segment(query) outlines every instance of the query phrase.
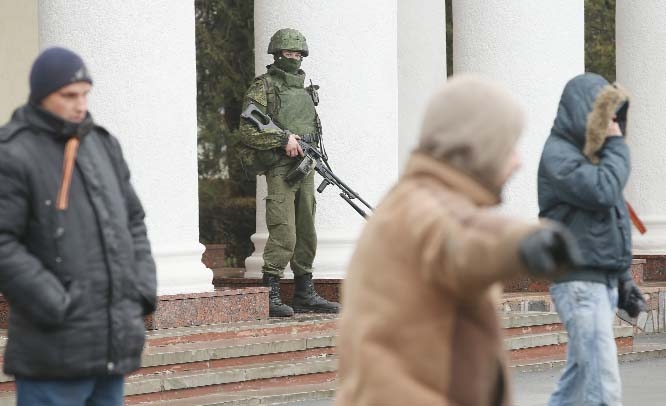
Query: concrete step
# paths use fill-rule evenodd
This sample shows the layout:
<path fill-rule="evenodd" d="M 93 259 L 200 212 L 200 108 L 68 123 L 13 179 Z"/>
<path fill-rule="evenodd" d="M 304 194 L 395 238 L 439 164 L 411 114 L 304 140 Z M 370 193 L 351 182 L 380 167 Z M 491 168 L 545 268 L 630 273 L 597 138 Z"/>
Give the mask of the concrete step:
<path fill-rule="evenodd" d="M 651 359 L 666 358 L 666 334 L 661 334 L 637 336 L 633 339 L 633 344 L 628 346 L 618 346 L 618 358 L 619 362 L 631 362 Z M 549 356 L 530 358 L 510 361 L 510 369 L 515 372 L 536 372 L 556 368 L 563 368 L 566 362 L 566 353 Z"/>
<path fill-rule="evenodd" d="M 141 369 L 128 377 L 125 386 L 126 404 L 183 405 L 254 405 L 305 400 L 314 400 L 332 396 L 337 365 L 335 345 L 337 334 L 337 317 L 333 315 L 298 315 L 294 318 L 262 320 L 193 327 L 156 330 L 148 333 Z M 509 352 L 514 368 L 523 365 L 554 363 L 564 358 L 567 336 L 556 314 L 549 311 L 509 311 L 499 314 L 505 334 L 505 347 Z M 0 375 L 0 406 L 13 403 L 13 378 Z M 617 326 L 615 331 L 618 347 L 625 348 L 632 343 L 632 326 Z M 522 303 L 519 309 L 529 308 L 529 303 L 535 303 L 535 295 L 515 295 L 504 303 Z M 5 333 L 0 330 L 0 347 L 4 346 Z M 545 297 L 540 296 L 541 303 L 546 303 Z M 666 344 L 662 350 L 666 357 Z"/>
<path fill-rule="evenodd" d="M 142 368 L 131 375 L 145 375 L 166 374 L 181 371 L 201 371 L 221 367 L 289 360 L 293 361 L 317 357 L 323 357 L 335 354 L 335 345 L 336 333 L 331 331 L 327 333 L 320 332 L 291 335 L 276 335 L 272 336 L 176 344 L 166 346 L 147 348 L 142 358 Z"/>
<path fill-rule="evenodd" d="M 261 337 L 276 335 L 298 334 L 321 331 L 335 331 L 337 327 L 337 316 L 328 314 L 299 314 L 290 318 L 272 318 L 261 320 L 215 324 L 203 326 L 182 327 L 147 331 L 146 337 L 146 349 L 156 347 L 180 343 L 203 342 L 227 339 Z M 7 329 L 0 329 L 0 354 L 3 354 L 7 338 Z"/>
<path fill-rule="evenodd" d="M 252 364 L 210 369 L 205 371 L 182 371 L 169 374 L 159 375 L 131 376 L 127 378 L 124 387 L 126 405 L 160 401 L 170 402 L 179 399 L 185 404 L 196 405 L 189 398 L 200 396 L 216 394 L 233 394 L 237 395 L 242 391 L 247 391 L 280 387 L 288 389 L 293 385 L 324 383 L 334 381 L 337 368 L 337 356 L 328 356 L 298 361 L 282 361 L 257 364 Z M 13 392 L 5 392 L 0 395 L 0 406 L 15 405 L 15 396 Z M 237 401 L 242 399 L 240 395 L 232 398 Z M 283 395 L 291 391 L 286 389 Z"/>
<path fill-rule="evenodd" d="M 157 346 L 147 346 L 142 357 L 141 369 L 135 372 L 130 376 L 142 376 L 162 374 L 168 374 L 181 371 L 203 371 L 216 368 L 238 365 L 244 365 L 289 360 L 294 361 L 317 357 L 326 357 L 335 353 L 335 345 L 336 331 L 330 331 L 276 335 L 208 341 L 193 341 Z M 0 383 L 12 382 L 14 377 L 0 374 Z M 0 387 L 0 391 L 7 389 Z"/>
<path fill-rule="evenodd" d="M 512 312 L 554 312 L 555 308 L 548 292 L 517 292 L 515 293 L 505 293 L 503 294 L 497 309 L 498 311 L 507 313 Z"/>
<path fill-rule="evenodd" d="M 277 386 L 287 389 L 296 384 L 320 384 L 334 380 L 337 361 L 335 350 L 337 319 L 335 315 L 315 315 L 309 314 L 287 319 L 272 319 L 204 326 L 166 329 L 148 332 L 142 362 L 142 367 L 127 378 L 125 388 L 127 403 L 185 398 L 223 392 L 227 394 Z M 14 403 L 14 386 L 13 377 L 0 374 L 0 406 Z M 4 347 L 6 332 L 0 330 L 0 347 Z M 243 397 L 236 396 L 225 400 L 240 402 Z M 276 396 L 288 399 L 287 391 Z M 307 391 L 315 394 L 302 396 L 317 396 L 318 391 Z"/>
<path fill-rule="evenodd" d="M 554 312 L 505 312 L 499 315 L 504 334 L 507 337 L 530 334 L 544 333 L 564 330 L 564 328 L 560 321 L 559 316 Z"/>
<path fill-rule="evenodd" d="M 149 331 L 147 335 L 146 346 L 150 347 L 188 342 L 205 341 L 238 338 L 246 338 L 275 335 L 294 334 L 333 330 L 337 329 L 337 316 L 328 314 L 298 314 L 290 318 L 271 318 L 262 320 L 217 324 L 205 326 L 173 328 Z"/>
<path fill-rule="evenodd" d="M 179 399 L 171 399 L 143 402 L 140 403 L 141 406 L 242 406 L 271 405 L 295 402 L 304 402 L 331 399 L 335 396 L 335 391 L 337 383 L 333 380 L 322 383 L 296 385 L 291 385 L 287 387 L 273 387 L 224 393 L 215 393 Z"/>
<path fill-rule="evenodd" d="M 504 341 L 505 348 L 509 353 L 509 360 L 514 361 L 554 357 L 558 356 L 563 358 L 566 353 L 566 344 L 568 341 L 568 336 L 565 330 L 544 333 L 530 334 L 506 337 Z M 633 326 L 614 326 L 614 332 L 616 344 L 619 348 L 631 347 L 633 340 Z"/>
<path fill-rule="evenodd" d="M 211 369 L 201 372 L 186 371 L 154 376 L 132 376 L 127 379 L 125 386 L 126 404 L 136 404 L 150 401 L 182 399 L 209 394 L 229 393 L 238 391 L 274 387 L 286 387 L 296 384 L 329 382 L 334 380 L 337 367 L 337 356 L 326 356 L 298 361 L 281 361 L 257 364 L 253 364 Z"/>
<path fill-rule="evenodd" d="M 140 369 L 129 376 L 125 384 L 126 404 L 159 401 L 169 402 L 174 399 L 182 399 L 183 404 L 191 404 L 189 397 L 224 393 L 227 398 L 211 400 L 223 404 L 246 404 L 242 392 L 283 388 L 281 393 L 251 394 L 254 396 L 288 400 L 291 386 L 306 384 L 324 384 L 334 380 L 337 367 L 335 348 L 337 317 L 333 315 L 315 315 L 309 314 L 287 319 L 272 319 L 204 326 L 166 329 L 148 332 Z M 14 404 L 14 386 L 13 377 L 0 374 L 0 406 Z M 322 397 L 326 389 L 305 391 L 295 400 Z M 5 331 L 0 331 L 0 347 L 4 347 Z"/>

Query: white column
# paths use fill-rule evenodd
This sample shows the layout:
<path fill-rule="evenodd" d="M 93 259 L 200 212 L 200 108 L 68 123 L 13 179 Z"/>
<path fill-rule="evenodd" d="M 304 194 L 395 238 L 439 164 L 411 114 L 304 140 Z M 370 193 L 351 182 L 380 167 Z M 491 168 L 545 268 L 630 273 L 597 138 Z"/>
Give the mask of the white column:
<path fill-rule="evenodd" d="M 642 236 L 634 230 L 634 254 L 666 254 L 666 190 L 663 183 L 666 178 L 666 167 L 664 163 L 666 116 L 666 84 L 663 79 L 666 68 L 666 50 L 662 44 L 666 34 L 666 9 L 662 1 L 654 0 L 645 0 L 640 2 L 618 1 L 616 7 L 616 53 L 617 81 L 628 89 L 631 94 L 627 138 L 632 154 L 632 173 L 625 194 L 628 199 L 646 225 L 648 232 Z"/>
<path fill-rule="evenodd" d="M 18 2 L 6 1 L 0 1 L 0 59 L 2 67 L 0 71 L 0 88 L 2 92 L 0 99 L 0 126 L 8 122 L 14 110 L 27 101 L 29 90 L 28 79 L 31 65 L 38 53 L 37 0 L 27 0 Z"/>
<path fill-rule="evenodd" d="M 536 185 L 536 174 L 543 145 L 550 131 L 563 87 L 568 80 L 584 71 L 584 13 L 582 1 L 485 0 L 453 0 L 453 73 L 466 72 L 482 73 L 505 84 L 523 104 L 527 114 L 527 124 L 519 145 L 523 163 L 522 169 L 510 182 L 505 189 L 505 203 L 503 209 L 512 214 L 536 220 L 538 212 Z"/>
<path fill-rule="evenodd" d="M 398 67 L 399 89 L 399 165 L 402 170 L 411 152 L 417 143 L 420 132 L 422 118 L 429 98 L 433 91 L 446 80 L 446 47 L 445 0 L 420 0 L 417 7 L 413 1 L 398 1 Z"/>
<path fill-rule="evenodd" d="M 41 49 L 55 44 L 67 47 L 79 53 L 86 61 L 94 81 L 89 108 L 97 121 L 120 139 L 133 176 L 132 180 L 145 208 L 147 225 L 157 265 L 159 293 L 164 294 L 212 291 L 212 272 L 204 267 L 200 260 L 204 247 L 199 243 L 198 222 L 196 81 L 194 23 L 194 6 L 192 1 L 172 1 L 156 3 L 148 0 L 125 1 L 39 0 L 39 36 Z"/>
<path fill-rule="evenodd" d="M 331 165 L 339 177 L 371 204 L 375 204 L 397 178 L 398 118 L 397 29 L 397 2 L 382 0 L 355 1 L 351 0 L 326 1 L 312 0 L 255 0 L 255 67 L 257 74 L 265 73 L 266 65 L 272 62 L 272 56 L 265 53 L 271 35 L 280 28 L 296 28 L 307 37 L 310 54 L 301 65 L 311 79 L 321 86 L 319 112 L 322 120 L 325 142 Z M 335 187 L 330 186 L 318 196 L 317 214 L 318 248 L 314 273 L 315 278 L 342 278 L 364 220 L 340 198 Z M 263 177 L 259 177 L 257 192 L 257 232 L 253 237 L 256 252 L 246 260 L 247 277 L 259 277 L 267 231 L 264 217 L 266 188 Z M 317 174 L 315 181 L 315 187 L 321 179 Z M 294 276 L 289 271 L 285 276 Z"/>

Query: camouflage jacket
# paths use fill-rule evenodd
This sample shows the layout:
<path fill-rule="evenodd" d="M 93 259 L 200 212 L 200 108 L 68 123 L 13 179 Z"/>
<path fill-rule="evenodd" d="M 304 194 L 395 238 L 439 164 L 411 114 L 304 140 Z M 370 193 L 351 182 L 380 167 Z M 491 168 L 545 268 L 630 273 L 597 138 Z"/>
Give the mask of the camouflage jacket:
<path fill-rule="evenodd" d="M 275 131 L 273 130 L 261 131 L 248 121 L 242 119 L 240 123 L 241 137 L 242 143 L 252 148 L 260 150 L 269 150 L 286 146 L 289 137 L 287 131 Z M 268 103 L 268 96 L 265 82 L 260 75 L 251 85 L 246 93 L 243 103 L 243 110 L 247 107 L 250 102 L 254 103 L 262 112 L 267 113 Z"/>
<path fill-rule="evenodd" d="M 294 162 L 294 158 L 287 157 L 283 150 L 288 141 L 290 133 L 301 135 L 314 135 L 319 134 L 318 118 L 312 98 L 308 90 L 303 87 L 305 76 L 304 72 L 300 71 L 296 74 L 289 74 L 273 66 L 269 66 L 268 72 L 256 78 L 246 93 L 243 108 L 252 102 L 258 108 L 269 115 L 277 125 L 286 131 L 266 130 L 262 132 L 246 120 L 241 120 L 240 129 L 240 142 L 246 147 L 255 151 L 254 157 L 246 151 L 244 158 L 251 164 L 253 159 L 260 161 L 266 166 L 273 166 L 277 164 L 290 164 Z"/>

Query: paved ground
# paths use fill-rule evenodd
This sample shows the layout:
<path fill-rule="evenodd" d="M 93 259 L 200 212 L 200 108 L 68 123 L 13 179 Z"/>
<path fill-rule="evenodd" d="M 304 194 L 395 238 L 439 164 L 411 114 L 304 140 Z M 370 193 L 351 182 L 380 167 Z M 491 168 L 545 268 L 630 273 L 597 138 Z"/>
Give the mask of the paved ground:
<path fill-rule="evenodd" d="M 626 406 L 639 405 L 656 405 L 665 404 L 664 382 L 666 382 L 666 359 L 650 359 L 641 361 L 620 363 L 620 367 L 623 384 L 623 401 Z M 546 405 L 549 396 L 560 374 L 560 370 L 555 369 L 542 372 L 513 373 L 513 387 L 515 402 L 515 406 L 541 406 Z M 319 400 L 321 401 L 297 402 L 284 404 L 290 406 L 333 406 L 332 400 Z"/>
<path fill-rule="evenodd" d="M 623 385 L 623 402 L 625 406 L 644 405 L 659 405 L 666 404 L 666 392 L 663 387 L 666 380 L 666 358 L 658 358 L 654 356 L 645 360 L 630 362 L 620 362 L 620 368 Z M 555 368 L 540 372 L 518 372 L 510 369 L 512 376 L 512 389 L 514 394 L 515 406 L 546 406 L 550 393 L 553 391 L 562 369 Z M 666 348 L 666 334 L 640 335 L 634 340 L 634 351 L 642 351 Z M 281 404 L 285 406 L 333 406 L 332 398 L 324 400 L 296 402 Z"/>
<path fill-rule="evenodd" d="M 653 405 L 664 404 L 664 383 L 666 379 L 666 359 L 651 359 L 641 361 L 621 363 L 620 367 L 623 384 L 623 403 L 628 406 L 635 405 Z M 559 378 L 560 370 L 550 370 L 542 372 L 519 373 L 513 374 L 513 384 L 516 406 L 539 406 L 546 405 L 550 394 Z"/>
<path fill-rule="evenodd" d="M 320 400 L 316 401 L 310 401 L 294 402 L 290 403 L 280 404 L 280 406 L 329 406 L 333 405 L 333 401 L 331 400 Z"/>

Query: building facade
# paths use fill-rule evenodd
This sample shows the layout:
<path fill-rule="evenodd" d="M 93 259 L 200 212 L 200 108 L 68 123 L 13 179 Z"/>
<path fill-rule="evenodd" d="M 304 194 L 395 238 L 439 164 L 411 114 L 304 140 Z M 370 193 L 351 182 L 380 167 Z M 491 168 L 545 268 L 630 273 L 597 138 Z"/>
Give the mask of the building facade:
<path fill-rule="evenodd" d="M 98 122 L 120 138 L 133 174 L 133 182 L 146 207 L 149 234 L 156 254 L 160 294 L 212 291 L 212 274 L 199 262 L 203 248 L 198 241 L 198 215 L 196 133 L 196 79 L 193 1 L 163 1 L 157 8 L 152 1 L 27 0 L 0 3 L 0 58 L 2 62 L 0 116 L 4 123 L 14 107 L 26 100 L 28 67 L 40 49 L 53 45 L 67 46 L 81 54 L 88 63 L 95 82 L 90 109 Z M 255 0 L 255 72 L 262 73 L 271 59 L 265 52 L 270 37 L 278 28 L 295 27 L 306 35 L 311 52 L 302 65 L 309 78 L 321 86 L 319 107 L 330 163 L 337 174 L 366 200 L 375 205 L 396 180 L 418 136 L 422 112 L 431 92 L 446 79 L 445 0 L 422 0 L 418 2 L 375 0 L 322 2 L 317 0 Z M 521 101 L 527 113 L 527 128 L 519 146 L 525 166 L 506 188 L 503 211 L 536 220 L 536 172 L 541 149 L 551 127 L 562 88 L 568 79 L 584 71 L 584 1 L 476 0 L 453 0 L 453 72 L 477 72 L 505 83 Z M 633 94 L 628 140 L 632 148 L 634 167 L 626 195 L 650 229 L 646 236 L 635 235 L 635 254 L 666 254 L 666 192 L 659 182 L 666 177 L 666 162 L 661 156 L 663 111 L 666 107 L 666 84 L 661 81 L 666 64 L 666 54 L 658 39 L 664 38 L 666 9 L 658 0 L 636 2 L 617 0 L 617 77 Z M 317 219 L 319 242 L 316 264 L 318 278 L 344 278 L 345 267 L 364 222 L 329 186 L 318 198 Z M 259 178 L 257 194 L 257 233 L 252 237 L 257 251 L 246 260 L 247 276 L 260 276 L 261 255 L 267 236 L 264 214 L 265 183 Z"/>

